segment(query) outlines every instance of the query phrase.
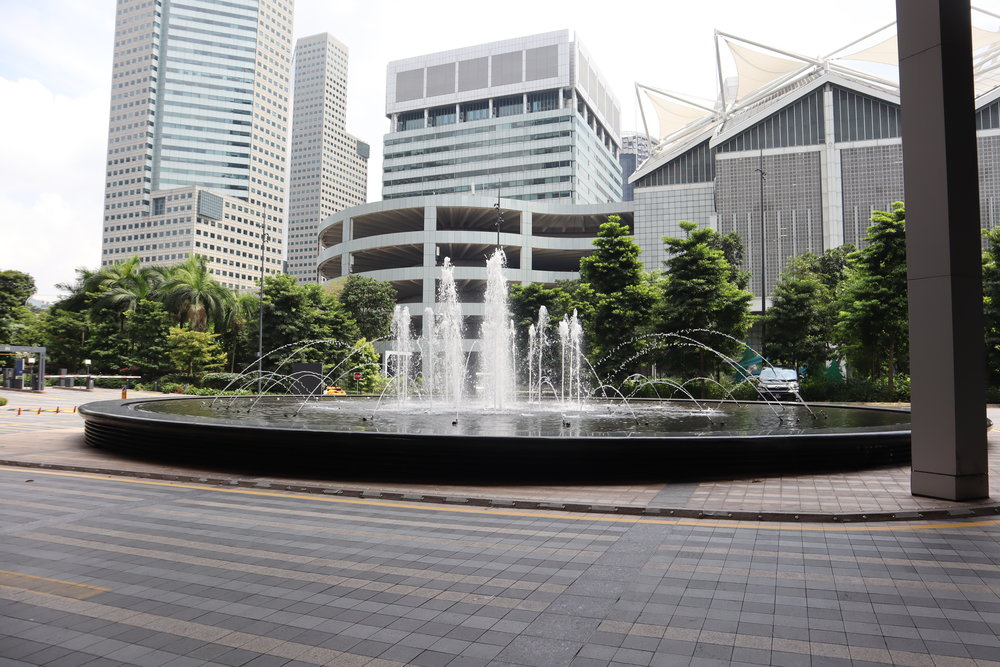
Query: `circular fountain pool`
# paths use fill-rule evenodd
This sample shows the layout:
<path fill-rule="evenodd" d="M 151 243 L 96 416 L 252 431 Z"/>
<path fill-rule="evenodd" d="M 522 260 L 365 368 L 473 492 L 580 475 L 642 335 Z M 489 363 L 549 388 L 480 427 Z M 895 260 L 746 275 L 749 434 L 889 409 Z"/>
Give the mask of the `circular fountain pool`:
<path fill-rule="evenodd" d="M 556 402 L 515 405 L 503 410 L 442 408 L 433 404 L 380 405 L 377 399 L 332 397 L 270 397 L 176 398 L 97 402 L 82 407 L 88 444 L 130 454 L 240 466 L 268 472 L 299 470 L 344 478 L 475 480 L 674 479 L 696 476 L 859 468 L 904 463 L 909 460 L 909 412 L 897 410 L 820 405 L 715 402 L 700 407 L 688 401 L 589 402 L 570 410 Z"/>

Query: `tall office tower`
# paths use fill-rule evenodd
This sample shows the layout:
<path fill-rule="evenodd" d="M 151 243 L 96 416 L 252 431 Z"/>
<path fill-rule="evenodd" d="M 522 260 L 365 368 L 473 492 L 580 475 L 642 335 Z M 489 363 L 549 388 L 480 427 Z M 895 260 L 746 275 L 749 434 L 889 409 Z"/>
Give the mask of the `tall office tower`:
<path fill-rule="evenodd" d="M 293 0 L 228 0 L 224 4 L 199 0 L 177 4 L 172 0 L 118 0 L 108 141 L 102 266 L 138 254 L 144 263 L 167 264 L 193 253 L 207 256 L 211 270 L 222 283 L 235 288 L 252 287 L 263 263 L 265 273 L 280 273 L 291 56 Z"/>
<path fill-rule="evenodd" d="M 384 141 L 383 199 L 450 193 L 476 193 L 518 199 L 562 199 L 581 204 L 621 201 L 621 169 L 618 163 L 620 105 L 585 50 L 569 31 L 563 30 L 394 61 L 388 64 L 386 113 L 392 123 Z"/>
<path fill-rule="evenodd" d="M 370 150 L 368 145 L 345 131 L 345 123 L 348 57 L 348 48 L 327 32 L 299 39 L 296 44 L 288 212 L 287 273 L 297 278 L 298 282 L 317 282 L 318 226 L 323 219 L 348 207 L 365 203 L 367 196 L 367 162 Z"/>
<path fill-rule="evenodd" d="M 648 135 L 636 132 L 628 132 L 621 134 L 622 145 L 619 157 L 619 162 L 622 168 L 622 178 L 623 196 L 622 201 L 632 201 L 634 197 L 634 184 L 629 183 L 629 179 L 639 165 L 649 158 L 655 143 Z"/>

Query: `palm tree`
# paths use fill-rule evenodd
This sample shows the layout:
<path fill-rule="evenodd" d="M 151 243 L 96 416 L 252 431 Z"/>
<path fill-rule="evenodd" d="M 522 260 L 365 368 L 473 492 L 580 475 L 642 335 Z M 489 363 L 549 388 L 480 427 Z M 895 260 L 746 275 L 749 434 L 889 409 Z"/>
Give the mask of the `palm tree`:
<path fill-rule="evenodd" d="M 224 330 L 227 320 L 234 305 L 235 299 L 233 292 L 216 281 L 208 270 L 206 257 L 191 255 L 186 261 L 172 268 L 162 288 L 166 308 L 173 313 L 181 324 L 187 323 L 190 328 L 197 331 L 203 331 L 208 325 L 213 325 L 218 332 Z"/>
<path fill-rule="evenodd" d="M 124 316 L 126 312 L 135 310 L 142 300 L 158 300 L 166 277 L 165 270 L 161 267 L 140 267 L 140 257 L 134 256 L 128 259 L 103 267 L 96 271 L 80 270 L 79 289 L 89 300 L 92 312 L 107 308 L 122 315 L 122 327 L 124 327 Z"/>
<path fill-rule="evenodd" d="M 227 338 L 231 338 L 231 348 L 229 354 L 230 372 L 235 372 L 237 354 L 241 334 L 251 322 L 256 322 L 259 305 L 258 296 L 252 293 L 244 293 L 235 297 L 234 305 L 228 311 L 223 327 L 223 331 Z"/>

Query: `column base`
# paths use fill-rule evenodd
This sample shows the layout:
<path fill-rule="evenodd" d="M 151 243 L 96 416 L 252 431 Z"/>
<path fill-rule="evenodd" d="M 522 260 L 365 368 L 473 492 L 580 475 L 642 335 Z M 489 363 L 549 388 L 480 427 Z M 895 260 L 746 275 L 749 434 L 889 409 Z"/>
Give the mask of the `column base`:
<path fill-rule="evenodd" d="M 916 495 L 957 501 L 981 499 L 989 497 L 989 489 L 988 474 L 980 473 L 965 475 L 951 475 L 913 470 L 911 474 L 911 494 Z"/>

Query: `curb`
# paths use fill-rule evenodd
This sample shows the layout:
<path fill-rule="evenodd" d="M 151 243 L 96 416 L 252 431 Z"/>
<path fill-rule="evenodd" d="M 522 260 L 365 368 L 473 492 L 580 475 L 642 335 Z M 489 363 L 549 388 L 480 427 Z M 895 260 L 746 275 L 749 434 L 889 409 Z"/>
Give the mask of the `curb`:
<path fill-rule="evenodd" d="M 817 512 L 726 510 L 704 510 L 663 506 L 619 505 L 606 505 L 525 500 L 493 499 L 482 497 L 448 496 L 407 492 L 393 492 L 353 488 L 336 488 L 305 484 L 262 482 L 247 479 L 162 473 L 146 471 L 128 471 L 105 468 L 5 460 L 0 460 L 0 465 L 30 469 L 58 470 L 115 476 L 189 483 L 210 486 L 251 488 L 356 498 L 434 504 L 443 504 L 496 509 L 526 509 L 531 510 L 624 515 L 663 518 L 799 523 L 865 523 L 954 519 L 1000 515 L 1000 501 L 948 509 L 829 513 Z"/>

